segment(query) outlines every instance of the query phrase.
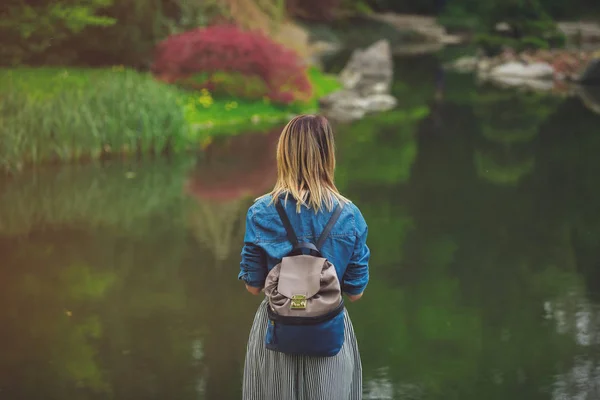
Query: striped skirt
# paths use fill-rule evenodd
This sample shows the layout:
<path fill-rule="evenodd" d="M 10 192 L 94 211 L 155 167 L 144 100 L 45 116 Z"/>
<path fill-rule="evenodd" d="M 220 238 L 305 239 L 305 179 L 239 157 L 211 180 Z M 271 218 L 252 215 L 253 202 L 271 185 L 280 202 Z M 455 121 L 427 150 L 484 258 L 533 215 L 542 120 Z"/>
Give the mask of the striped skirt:
<path fill-rule="evenodd" d="M 266 349 L 264 344 L 268 320 L 265 300 L 260 305 L 254 319 L 249 338 L 245 363 L 243 382 L 243 400 L 358 400 L 362 398 L 362 367 L 356 339 L 351 321 L 345 310 L 345 342 L 340 352 L 335 357 L 314 357 L 284 354 Z"/>

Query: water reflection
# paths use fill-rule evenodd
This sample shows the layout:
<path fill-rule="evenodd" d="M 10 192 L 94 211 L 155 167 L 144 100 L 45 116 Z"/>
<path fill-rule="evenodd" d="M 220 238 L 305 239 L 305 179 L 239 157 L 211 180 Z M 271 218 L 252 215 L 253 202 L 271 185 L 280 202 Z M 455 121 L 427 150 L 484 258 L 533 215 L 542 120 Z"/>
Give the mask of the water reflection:
<path fill-rule="evenodd" d="M 553 99 L 475 85 L 451 74 L 444 78 L 444 97 L 431 113 L 435 88 L 430 58 L 421 69 L 414 58 L 399 66 L 394 91 L 403 100 L 399 109 L 338 129 L 338 182 L 341 190 L 358 204 L 369 223 L 373 254 L 371 282 L 364 300 L 350 306 L 363 358 L 365 399 L 594 399 L 600 397 L 600 269 L 598 254 L 600 239 L 600 186 L 600 137 L 594 130 L 600 119 L 575 99 Z M 246 210 L 254 198 L 268 190 L 274 181 L 274 150 L 279 128 L 269 132 L 214 141 L 201 158 L 40 169 L 0 183 L 0 397 L 10 399 L 239 399 L 247 334 L 259 299 L 247 295 L 236 278 Z"/>
<path fill-rule="evenodd" d="M 266 133 L 250 134 L 234 138 L 228 138 L 214 143 L 208 147 L 203 157 L 188 175 L 185 186 L 185 192 L 196 200 L 188 215 L 191 227 L 196 237 L 209 251 L 213 251 L 217 260 L 222 261 L 240 248 L 232 249 L 231 245 L 238 246 L 244 234 L 244 218 L 240 224 L 240 215 L 243 219 L 251 200 L 269 191 L 276 179 L 276 165 L 275 150 L 281 127 L 277 127 Z"/>

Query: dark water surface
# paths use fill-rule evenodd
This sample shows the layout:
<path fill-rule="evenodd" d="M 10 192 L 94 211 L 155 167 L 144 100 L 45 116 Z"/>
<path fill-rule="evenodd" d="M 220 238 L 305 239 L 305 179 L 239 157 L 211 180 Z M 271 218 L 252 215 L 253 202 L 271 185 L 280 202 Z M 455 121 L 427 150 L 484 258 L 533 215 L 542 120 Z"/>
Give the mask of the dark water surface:
<path fill-rule="evenodd" d="M 600 118 L 575 99 L 561 99 L 478 86 L 468 77 L 439 74 L 434 56 L 398 60 L 394 90 L 402 102 L 397 110 L 337 129 L 339 158 L 338 187 L 360 207 L 369 225 L 372 254 L 371 281 L 363 300 L 349 306 L 363 358 L 365 399 L 474 400 L 600 400 Z M 272 155 L 279 130 L 217 141 L 199 158 L 46 168 L 0 183 L 0 399 L 47 400 L 128 399 L 240 399 L 246 338 L 259 300 L 247 294 L 236 279 L 246 211 L 254 196 L 264 193 L 273 184 L 274 162 Z"/>

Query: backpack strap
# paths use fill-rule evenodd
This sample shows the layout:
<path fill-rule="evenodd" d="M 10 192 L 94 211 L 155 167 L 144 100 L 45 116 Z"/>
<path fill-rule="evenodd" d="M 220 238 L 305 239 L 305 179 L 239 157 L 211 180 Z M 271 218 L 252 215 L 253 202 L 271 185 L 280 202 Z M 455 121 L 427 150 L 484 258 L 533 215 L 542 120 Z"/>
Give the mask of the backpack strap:
<path fill-rule="evenodd" d="M 344 206 L 344 202 L 340 201 L 337 206 L 332 216 L 325 227 L 317 242 L 316 247 L 320 250 L 325 242 L 331 231 L 333 227 L 336 223 L 340 216 Z"/>
<path fill-rule="evenodd" d="M 306 249 L 315 251 L 320 254 L 320 250 L 340 216 L 344 206 L 342 202 L 338 204 L 332 216 L 325 227 L 317 242 L 316 247 L 314 244 L 307 242 L 299 242 L 296 234 L 289 220 L 281 201 L 276 201 L 276 208 L 287 234 L 288 239 L 293 246 L 293 250 Z"/>
<path fill-rule="evenodd" d="M 276 208 L 282 222 L 286 231 L 288 239 L 293 246 L 293 251 L 297 250 L 306 249 L 314 251 L 320 253 L 316 246 L 314 244 L 306 242 L 299 242 L 296 235 L 283 206 L 281 201 L 276 201 Z"/>
<path fill-rule="evenodd" d="M 298 240 L 294 230 L 291 224 L 283 206 L 279 200 L 276 203 L 276 208 L 282 222 L 286 231 L 288 239 L 292 244 L 295 248 L 298 244 Z"/>

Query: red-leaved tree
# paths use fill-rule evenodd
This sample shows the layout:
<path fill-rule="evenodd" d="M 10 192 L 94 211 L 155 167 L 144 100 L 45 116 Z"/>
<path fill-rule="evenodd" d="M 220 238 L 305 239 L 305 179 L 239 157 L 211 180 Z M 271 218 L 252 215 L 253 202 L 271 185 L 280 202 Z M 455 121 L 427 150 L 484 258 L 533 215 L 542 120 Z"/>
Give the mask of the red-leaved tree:
<path fill-rule="evenodd" d="M 273 41 L 261 33 L 244 31 L 234 26 L 213 26 L 205 28 L 201 28 L 170 36 L 157 45 L 152 71 L 161 80 L 172 83 L 185 80 L 198 74 L 235 73 L 250 77 L 257 77 L 264 82 L 267 96 L 273 101 L 286 104 L 298 100 L 305 100 L 311 97 L 312 88 L 302 61 L 294 52 Z"/>

